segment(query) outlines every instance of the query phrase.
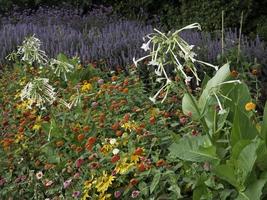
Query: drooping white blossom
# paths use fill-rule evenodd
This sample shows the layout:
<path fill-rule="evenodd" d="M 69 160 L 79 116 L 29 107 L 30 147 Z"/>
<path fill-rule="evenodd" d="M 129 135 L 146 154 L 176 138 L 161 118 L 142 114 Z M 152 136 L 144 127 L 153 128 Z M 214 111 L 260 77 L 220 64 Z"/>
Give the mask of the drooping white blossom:
<path fill-rule="evenodd" d="M 36 103 L 36 106 L 42 108 L 42 109 L 45 108 L 45 104 L 51 104 L 55 101 L 56 97 L 56 93 L 54 88 L 49 84 L 49 79 L 43 78 L 36 78 L 32 81 L 27 83 L 23 89 L 20 94 L 21 100 L 27 100 L 30 102 L 29 106 L 31 109 L 32 104 Z"/>

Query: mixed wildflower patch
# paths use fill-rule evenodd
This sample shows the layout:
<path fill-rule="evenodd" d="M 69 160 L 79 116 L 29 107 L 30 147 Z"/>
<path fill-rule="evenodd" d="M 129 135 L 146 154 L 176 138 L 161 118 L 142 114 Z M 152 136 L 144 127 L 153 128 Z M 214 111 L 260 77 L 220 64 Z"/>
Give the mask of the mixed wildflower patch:
<path fill-rule="evenodd" d="M 61 53 L 54 59 L 44 61 L 39 54 L 46 55 L 40 48 L 40 41 L 33 36 L 28 38 L 11 56 L 16 61 L 12 69 L 2 72 L 0 82 L 0 167 L 0 194 L 2 199 L 65 199 L 96 199 L 100 200 L 113 199 L 224 199 L 260 199 L 266 197 L 265 183 L 267 182 L 266 169 L 267 105 L 262 116 L 257 113 L 256 101 L 251 96 L 248 86 L 238 79 L 239 73 L 230 70 L 229 63 L 219 67 L 197 60 L 192 47 L 177 34 L 184 29 L 199 28 L 199 24 L 192 24 L 173 33 L 165 34 L 155 29 L 156 33 L 147 36 L 149 40 L 141 47 L 150 54 L 134 61 L 135 65 L 128 67 L 128 75 L 116 71 L 106 72 L 101 71 L 93 64 L 82 66 L 78 57 L 69 58 Z M 148 93 L 137 72 L 137 66 L 147 64 L 155 69 L 156 83 Z M 217 69 L 212 77 L 207 76 L 201 81 L 194 63 L 201 63 Z M 170 65 L 176 66 L 175 76 L 171 76 L 165 70 Z M 197 83 L 197 88 L 191 88 L 190 83 L 194 78 Z M 151 56 L 151 61 L 143 60 Z"/>

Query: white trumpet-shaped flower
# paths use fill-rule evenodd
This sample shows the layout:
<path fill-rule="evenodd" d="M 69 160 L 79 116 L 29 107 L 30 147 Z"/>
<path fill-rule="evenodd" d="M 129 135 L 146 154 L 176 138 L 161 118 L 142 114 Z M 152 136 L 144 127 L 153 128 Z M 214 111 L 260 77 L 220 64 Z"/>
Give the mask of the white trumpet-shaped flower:
<path fill-rule="evenodd" d="M 179 34 L 182 30 L 197 29 L 201 30 L 201 26 L 197 23 L 193 23 L 178 30 L 172 33 L 170 32 L 164 33 L 156 29 L 154 29 L 155 32 L 147 35 L 143 39 L 147 38 L 149 40 L 143 44 L 141 48 L 145 50 L 145 51 L 150 50 L 149 55 L 143 57 L 139 59 L 133 59 L 135 65 L 137 66 L 138 62 L 149 57 L 151 59 L 148 64 L 155 69 L 155 73 L 159 78 L 163 77 L 163 79 L 157 79 L 161 81 L 165 79 L 165 83 L 154 96 L 149 99 L 154 102 L 155 102 L 157 96 L 164 90 L 166 95 L 168 93 L 171 83 L 170 79 L 167 74 L 165 70 L 165 66 L 171 65 L 175 65 L 175 70 L 178 74 L 178 76 L 183 77 L 186 83 L 189 83 L 192 77 L 188 76 L 186 70 L 183 69 L 186 67 L 191 71 L 196 80 L 197 85 L 199 84 L 200 80 L 198 76 L 196 66 L 195 68 L 194 63 L 198 63 L 212 67 L 216 70 L 218 70 L 218 67 L 208 63 L 196 59 L 197 54 L 193 50 L 194 46 L 187 43 Z M 166 96 L 164 96 L 163 101 L 165 100 Z M 151 45 L 152 48 L 150 48 L 150 43 Z"/>
<path fill-rule="evenodd" d="M 33 36 L 27 38 L 23 41 L 21 46 L 19 46 L 17 52 L 15 53 L 19 56 L 21 56 L 21 60 L 26 62 L 30 64 L 32 64 L 35 62 L 39 64 L 46 64 L 47 62 L 47 56 L 44 51 L 40 49 L 41 44 L 40 40 L 33 35 Z"/>
<path fill-rule="evenodd" d="M 54 88 L 48 83 L 49 81 L 48 79 L 44 78 L 35 78 L 34 80 L 26 84 L 26 85 L 23 89 L 20 94 L 21 100 L 27 100 L 30 102 L 29 107 L 30 109 L 33 103 L 35 103 L 37 107 L 44 108 L 46 103 L 51 104 L 55 101 L 56 97 L 56 93 Z"/>
<path fill-rule="evenodd" d="M 142 44 L 141 49 L 144 49 L 142 50 L 146 51 L 150 50 L 149 44 L 150 46 L 151 39 L 147 42 Z"/>
<path fill-rule="evenodd" d="M 72 64 L 65 62 L 54 59 L 52 59 L 50 63 L 50 65 L 54 72 L 58 77 L 63 76 L 65 81 L 67 81 L 67 73 L 72 72 L 73 72 L 74 68 L 74 66 Z"/>

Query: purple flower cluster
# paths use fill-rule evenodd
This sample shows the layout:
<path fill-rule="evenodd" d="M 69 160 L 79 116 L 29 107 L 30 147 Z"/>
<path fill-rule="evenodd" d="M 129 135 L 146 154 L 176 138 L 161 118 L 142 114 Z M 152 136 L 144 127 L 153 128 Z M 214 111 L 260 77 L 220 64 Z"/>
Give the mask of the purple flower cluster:
<path fill-rule="evenodd" d="M 49 57 L 54 57 L 59 53 L 63 53 L 69 56 L 79 56 L 83 62 L 90 62 L 102 60 L 106 63 L 106 67 L 113 69 L 118 66 L 124 67 L 128 64 L 132 64 L 132 57 L 138 58 L 144 56 L 145 52 L 140 48 L 143 42 L 142 39 L 146 34 L 153 32 L 152 25 L 145 25 L 137 21 L 122 19 L 112 14 L 112 8 L 108 8 L 101 6 L 94 9 L 84 16 L 81 11 L 69 8 L 40 8 L 36 11 L 30 10 L 26 10 L 21 13 L 17 12 L 12 13 L 6 17 L 0 17 L 0 43 L 1 47 L 0 56 L 0 64 L 6 62 L 4 58 L 22 42 L 25 37 L 33 34 L 43 42 L 42 49 L 47 53 Z M 181 33 L 182 37 L 191 44 L 196 46 L 195 50 L 198 55 L 198 59 L 216 64 L 218 56 L 221 52 L 221 37 L 220 33 L 207 33 L 201 32 L 187 31 Z M 254 41 L 243 36 L 241 40 L 241 51 L 248 61 L 252 61 L 256 58 L 259 63 L 266 63 L 267 59 L 267 52 L 266 45 L 257 37 Z M 238 38 L 238 30 L 228 30 L 225 34 L 225 52 L 226 52 L 237 46 Z"/>
<path fill-rule="evenodd" d="M 218 60 L 218 55 L 221 55 L 222 51 L 222 45 L 221 47 L 222 40 L 220 32 L 214 33 L 199 32 L 191 31 L 186 31 L 181 33 L 181 36 L 190 44 L 195 45 L 195 50 L 198 55 L 198 59 L 212 63 L 216 63 Z M 266 44 L 257 37 L 254 39 L 250 39 L 242 34 L 241 41 L 241 52 L 243 56 L 245 56 L 246 60 L 252 62 L 256 59 L 258 63 L 262 63 L 262 64 L 266 63 L 267 59 L 267 48 Z M 234 48 L 237 47 L 239 38 L 238 37 L 239 34 L 237 29 L 230 29 L 225 32 L 224 47 L 224 52 L 226 53 L 230 51 Z"/>
<path fill-rule="evenodd" d="M 70 9 L 45 8 L 41 8 L 35 12 L 25 11 L 19 14 L 15 13 L 7 17 L 2 17 L 0 28 L 0 42 L 1 46 L 0 57 L 0 63 L 5 62 L 4 57 L 22 43 L 25 36 L 34 35 L 41 40 L 43 44 L 41 48 L 51 57 L 55 57 L 59 53 L 63 53 L 69 56 L 79 56 L 83 62 L 91 62 L 99 60 L 104 60 L 108 68 L 112 68 L 118 66 L 124 66 L 131 63 L 134 56 L 139 57 L 145 53 L 139 48 L 142 44 L 142 38 L 147 34 L 152 32 L 152 27 L 148 25 L 144 25 L 137 21 L 121 19 L 111 14 L 111 9 L 102 7 L 94 10 L 83 16 L 78 11 L 74 11 Z"/>

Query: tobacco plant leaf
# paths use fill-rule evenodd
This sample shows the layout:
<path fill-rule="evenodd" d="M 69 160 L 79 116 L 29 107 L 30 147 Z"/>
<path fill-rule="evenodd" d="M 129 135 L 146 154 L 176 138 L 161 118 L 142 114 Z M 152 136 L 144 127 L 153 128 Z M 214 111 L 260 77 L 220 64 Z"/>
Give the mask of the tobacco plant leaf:
<path fill-rule="evenodd" d="M 217 163 L 219 162 L 219 158 L 216 153 L 216 147 L 209 143 L 209 139 L 205 136 L 187 137 L 185 136 L 178 141 L 178 143 L 174 143 L 169 147 L 170 155 L 176 157 L 177 157 L 182 160 L 190 161 L 195 162 L 206 162 L 206 161 L 210 162 Z"/>

